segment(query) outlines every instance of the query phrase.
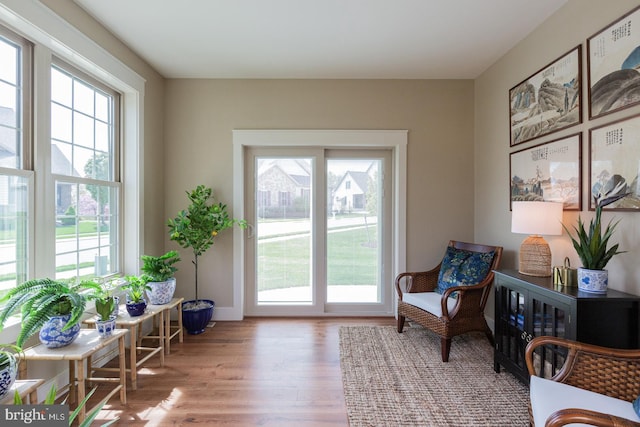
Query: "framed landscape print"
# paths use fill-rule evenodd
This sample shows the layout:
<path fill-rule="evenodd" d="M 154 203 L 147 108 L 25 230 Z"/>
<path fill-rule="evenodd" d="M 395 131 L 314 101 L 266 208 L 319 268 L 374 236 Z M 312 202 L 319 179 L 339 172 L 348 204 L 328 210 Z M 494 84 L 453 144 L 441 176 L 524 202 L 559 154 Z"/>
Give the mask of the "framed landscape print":
<path fill-rule="evenodd" d="M 594 35 L 587 40 L 588 52 L 589 117 L 594 118 L 620 110 L 640 103 L 640 73 L 638 69 L 640 65 L 640 8 L 636 8 Z"/>
<path fill-rule="evenodd" d="M 516 152 L 510 154 L 510 201 L 546 201 L 563 202 L 565 210 L 581 210 L 581 160 L 582 134 L 579 133 Z"/>
<path fill-rule="evenodd" d="M 510 145 L 513 146 L 550 133 L 581 123 L 582 119 L 581 86 L 581 44 L 575 48 L 514 87 L 509 91 L 510 119 Z"/>
<path fill-rule="evenodd" d="M 640 115 L 601 126 L 589 130 L 590 143 L 589 164 L 590 171 L 589 176 L 589 210 L 595 210 L 594 196 L 601 194 L 609 194 L 630 192 L 629 195 L 602 209 L 609 210 L 640 211 L 640 196 L 638 188 L 638 175 L 640 167 Z"/>

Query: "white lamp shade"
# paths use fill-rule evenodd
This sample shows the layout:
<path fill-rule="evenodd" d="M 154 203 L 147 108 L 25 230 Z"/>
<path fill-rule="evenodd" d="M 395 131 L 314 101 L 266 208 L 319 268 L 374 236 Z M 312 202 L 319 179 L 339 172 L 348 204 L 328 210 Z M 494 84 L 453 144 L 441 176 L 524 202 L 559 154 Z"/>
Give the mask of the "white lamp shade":
<path fill-rule="evenodd" d="M 563 203 L 558 202 L 512 201 L 512 224 L 511 231 L 515 233 L 533 235 L 562 235 L 562 225 Z"/>

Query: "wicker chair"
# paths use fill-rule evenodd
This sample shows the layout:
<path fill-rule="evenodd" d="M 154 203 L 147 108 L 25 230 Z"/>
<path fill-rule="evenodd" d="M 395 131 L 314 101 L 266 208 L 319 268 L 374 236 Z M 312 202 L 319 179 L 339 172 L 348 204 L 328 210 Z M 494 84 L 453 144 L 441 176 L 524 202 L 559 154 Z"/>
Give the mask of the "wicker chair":
<path fill-rule="evenodd" d="M 432 270 L 421 272 L 407 272 L 399 274 L 394 282 L 398 296 L 398 307 L 397 330 L 402 333 L 406 317 L 435 333 L 441 337 L 441 351 L 443 363 L 448 361 L 452 337 L 473 331 L 484 332 L 492 345 L 494 345 L 493 335 L 484 317 L 484 310 L 493 281 L 493 270 L 497 269 L 502 255 L 502 247 L 482 245 L 455 241 L 450 241 L 449 246 L 458 249 L 481 253 L 494 252 L 492 263 L 488 273 L 481 282 L 472 285 L 451 287 L 440 296 L 433 291 L 437 288 L 440 270 L 442 262 Z M 403 301 L 403 295 L 412 293 L 430 293 L 429 297 L 439 299 L 440 306 L 433 310 L 429 311 Z M 456 299 L 450 297 L 454 291 L 459 295 Z"/>
<path fill-rule="evenodd" d="M 576 342 L 562 338 L 547 336 L 541 336 L 533 339 L 527 346 L 525 356 L 527 367 L 530 375 L 537 376 L 534 360 L 535 349 L 541 346 L 548 346 L 567 351 L 565 361 L 560 370 L 550 380 L 570 385 L 585 390 L 629 402 L 633 402 L 640 394 L 640 349 L 629 350 L 615 349 Z M 640 427 L 640 423 L 621 417 L 596 411 L 592 406 L 588 409 L 584 408 L 566 408 L 555 411 L 546 420 L 545 426 L 550 427 L 562 426 L 573 423 L 582 423 L 597 426 L 629 426 Z M 534 425 L 533 415 L 530 406 L 530 423 Z M 567 404 L 566 393 L 565 399 L 561 399 L 560 403 Z"/>

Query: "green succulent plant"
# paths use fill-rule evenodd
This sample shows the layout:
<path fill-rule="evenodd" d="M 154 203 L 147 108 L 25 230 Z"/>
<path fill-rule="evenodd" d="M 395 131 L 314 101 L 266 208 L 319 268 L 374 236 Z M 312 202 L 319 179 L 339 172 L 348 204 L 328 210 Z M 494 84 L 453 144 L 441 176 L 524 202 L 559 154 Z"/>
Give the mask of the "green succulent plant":
<path fill-rule="evenodd" d="M 121 289 L 126 290 L 128 297 L 128 301 L 131 302 L 138 303 L 144 301 L 145 290 L 151 290 L 151 286 L 147 285 L 147 280 L 143 277 L 130 275 L 132 276 L 126 276 L 125 279 L 127 283 L 121 286 Z"/>
<path fill-rule="evenodd" d="M 21 312 L 22 326 L 16 341 L 17 346 L 22 347 L 26 340 L 39 331 L 52 316 L 71 315 L 63 330 L 67 330 L 78 323 L 85 309 L 87 301 L 95 299 L 101 291 L 101 287 L 98 283 L 88 280 L 83 281 L 73 280 L 67 281 L 42 278 L 27 281 L 10 290 L 0 301 L 0 305 L 4 305 L 0 310 L 0 331 L 10 316 L 19 311 Z"/>
<path fill-rule="evenodd" d="M 573 227 L 577 237 L 573 237 L 570 230 L 563 224 L 564 229 L 570 236 L 573 246 L 577 253 L 582 263 L 583 268 L 594 270 L 603 270 L 613 256 L 624 253 L 624 251 L 618 251 L 619 244 L 615 244 L 609 248 L 607 248 L 609 242 L 619 221 L 614 222 L 610 221 L 607 225 L 603 233 L 601 216 L 603 207 L 604 207 L 631 194 L 625 190 L 628 188 L 625 186 L 617 186 L 607 191 L 600 192 L 594 196 L 595 206 L 595 218 L 590 221 L 588 231 L 585 227 L 586 225 L 579 215 L 578 220 L 578 225 Z"/>

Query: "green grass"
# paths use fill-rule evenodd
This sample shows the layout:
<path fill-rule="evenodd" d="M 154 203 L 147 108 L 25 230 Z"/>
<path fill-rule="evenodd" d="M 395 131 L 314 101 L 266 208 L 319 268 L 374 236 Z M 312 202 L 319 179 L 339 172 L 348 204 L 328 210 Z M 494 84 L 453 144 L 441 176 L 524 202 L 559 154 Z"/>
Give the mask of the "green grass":
<path fill-rule="evenodd" d="M 376 227 L 369 227 L 369 236 L 365 228 L 354 230 L 347 230 L 329 234 L 327 243 L 328 271 L 328 285 L 370 285 L 377 284 L 377 251 L 375 247 L 376 237 Z M 310 237 L 304 236 L 275 241 L 269 241 L 258 243 L 258 291 L 294 287 L 309 286 L 311 273 L 310 266 Z"/>

